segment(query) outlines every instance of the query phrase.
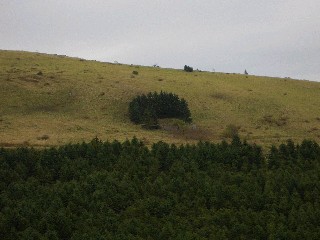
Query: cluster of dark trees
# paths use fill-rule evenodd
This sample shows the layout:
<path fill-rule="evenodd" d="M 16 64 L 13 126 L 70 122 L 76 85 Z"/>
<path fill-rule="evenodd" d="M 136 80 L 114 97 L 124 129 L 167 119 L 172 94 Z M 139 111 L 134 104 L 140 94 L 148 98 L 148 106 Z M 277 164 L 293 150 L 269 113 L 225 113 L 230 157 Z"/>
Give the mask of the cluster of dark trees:
<path fill-rule="evenodd" d="M 301 145 L 296 145 L 291 141 L 278 147 L 272 147 L 270 153 L 264 155 L 259 146 L 247 144 L 235 137 L 231 143 L 214 144 L 206 142 L 190 145 L 175 146 L 160 141 L 148 149 L 140 140 L 105 142 L 95 139 L 90 142 L 40 150 L 30 148 L 0 149 L 0 239 L 134 239 L 320 239 L 320 146 L 312 141 L 303 141 Z"/>
<path fill-rule="evenodd" d="M 191 114 L 187 102 L 183 98 L 181 99 L 175 94 L 161 91 L 160 93 L 155 92 L 151 92 L 146 95 L 144 94 L 138 96 L 133 99 L 129 104 L 129 115 L 131 121 L 137 124 L 143 124 L 147 128 L 158 128 L 158 119 L 165 118 L 175 118 L 185 120 L 183 121 L 191 123 Z"/>
<path fill-rule="evenodd" d="M 193 72 L 193 67 L 192 67 L 185 65 L 184 67 L 184 71 L 189 72 Z"/>

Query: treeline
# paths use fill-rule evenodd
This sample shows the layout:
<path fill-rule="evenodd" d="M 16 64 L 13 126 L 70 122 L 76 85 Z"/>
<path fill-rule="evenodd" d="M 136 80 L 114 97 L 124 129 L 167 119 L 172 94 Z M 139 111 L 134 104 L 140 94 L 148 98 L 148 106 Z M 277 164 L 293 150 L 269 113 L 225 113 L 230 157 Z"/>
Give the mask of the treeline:
<path fill-rule="evenodd" d="M 57 148 L 38 150 L 30 148 L 0 149 L 0 239 L 184 239 L 320 239 L 320 146 L 314 141 L 303 141 L 299 146 L 290 141 L 278 147 L 273 147 L 268 154 L 264 155 L 260 147 L 246 143 L 235 137 L 231 143 L 223 142 L 219 144 L 200 142 L 195 145 L 170 145 L 161 141 L 148 148 L 139 140 L 106 142 L 95 139 L 88 143 L 67 145 Z"/>
<path fill-rule="evenodd" d="M 130 102 L 129 107 L 129 113 L 131 121 L 137 124 L 143 124 L 149 128 L 158 127 L 158 119 L 167 118 L 177 118 L 182 120 L 186 122 L 191 122 L 191 114 L 187 102 L 183 98 L 181 99 L 175 94 L 161 91 L 160 93 L 155 92 L 151 92 L 146 95 L 144 94 L 140 95 L 136 97 Z"/>

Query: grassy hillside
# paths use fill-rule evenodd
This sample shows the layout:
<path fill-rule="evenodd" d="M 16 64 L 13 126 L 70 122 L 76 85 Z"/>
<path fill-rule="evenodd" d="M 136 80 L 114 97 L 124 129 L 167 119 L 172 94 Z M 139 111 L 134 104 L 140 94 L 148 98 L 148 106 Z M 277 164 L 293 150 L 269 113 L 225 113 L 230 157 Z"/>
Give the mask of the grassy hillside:
<path fill-rule="evenodd" d="M 225 137 L 228 124 L 238 129 L 241 137 L 265 146 L 282 142 L 289 138 L 298 141 L 307 138 L 320 142 L 320 83 L 295 80 L 221 73 L 199 72 L 187 73 L 181 70 L 103 63 L 62 56 L 23 52 L 0 51 L 0 146 L 31 145 L 54 145 L 91 139 L 96 136 L 104 140 L 122 140 L 136 136 L 149 144 L 161 140 L 173 143 L 193 142 L 199 140 L 219 141 Z M 131 123 L 128 118 L 127 110 L 129 101 L 138 94 L 161 90 L 173 92 L 187 100 L 194 122 L 192 126 L 174 127 L 181 124 L 165 121 L 166 130 L 149 131 Z M 132 71 L 138 71 L 138 75 L 133 75 Z"/>

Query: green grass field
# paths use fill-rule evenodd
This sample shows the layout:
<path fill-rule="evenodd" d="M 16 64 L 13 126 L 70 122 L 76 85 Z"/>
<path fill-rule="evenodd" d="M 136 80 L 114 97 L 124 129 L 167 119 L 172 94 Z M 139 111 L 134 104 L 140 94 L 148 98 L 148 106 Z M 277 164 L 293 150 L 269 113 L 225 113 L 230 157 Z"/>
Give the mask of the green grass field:
<path fill-rule="evenodd" d="M 284 142 L 289 138 L 298 142 L 305 138 L 320 142 L 320 83 L 296 80 L 253 76 L 249 75 L 203 72 L 188 73 L 181 70 L 105 63 L 56 55 L 11 51 L 0 51 L 0 146 L 17 146 L 21 145 L 40 146 L 59 145 L 72 142 L 88 141 L 95 137 L 105 140 L 124 140 L 135 136 L 144 140 L 147 145 L 160 140 L 177 144 L 201 140 L 218 141 L 226 138 L 228 125 L 238 129 L 240 137 L 250 142 L 254 142 L 266 147 Z M 161 90 L 175 93 L 188 101 L 193 119 L 193 126 L 167 127 L 163 130 L 149 131 L 131 123 L 128 117 L 128 103 L 135 95 Z M 178 122 L 163 120 L 165 126 L 182 125 Z M 131 74 L 138 70 L 138 75 Z"/>

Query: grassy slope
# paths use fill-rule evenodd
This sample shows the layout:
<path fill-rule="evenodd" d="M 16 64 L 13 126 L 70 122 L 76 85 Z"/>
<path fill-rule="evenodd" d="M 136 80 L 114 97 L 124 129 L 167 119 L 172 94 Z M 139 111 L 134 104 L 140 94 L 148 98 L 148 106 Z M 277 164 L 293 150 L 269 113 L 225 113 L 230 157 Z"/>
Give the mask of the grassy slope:
<path fill-rule="evenodd" d="M 192 142 L 201 139 L 216 141 L 222 140 L 222 134 L 228 124 L 240 127 L 240 135 L 249 141 L 268 146 L 272 143 L 282 142 L 289 138 L 299 141 L 305 137 L 320 141 L 320 83 L 276 78 L 248 76 L 235 74 L 200 72 L 187 73 L 180 70 L 103 63 L 59 56 L 24 52 L 0 51 L 0 146 L 7 146 L 19 144 L 42 145 L 52 145 L 89 140 L 96 136 L 104 140 L 123 140 L 134 136 L 145 139 L 146 144 L 161 140 L 174 143 Z M 161 90 L 173 92 L 188 100 L 195 126 L 191 129 L 176 131 L 146 131 L 128 121 L 127 111 L 128 101 L 138 94 Z M 138 75 L 133 78 L 132 70 L 139 71 Z"/>

